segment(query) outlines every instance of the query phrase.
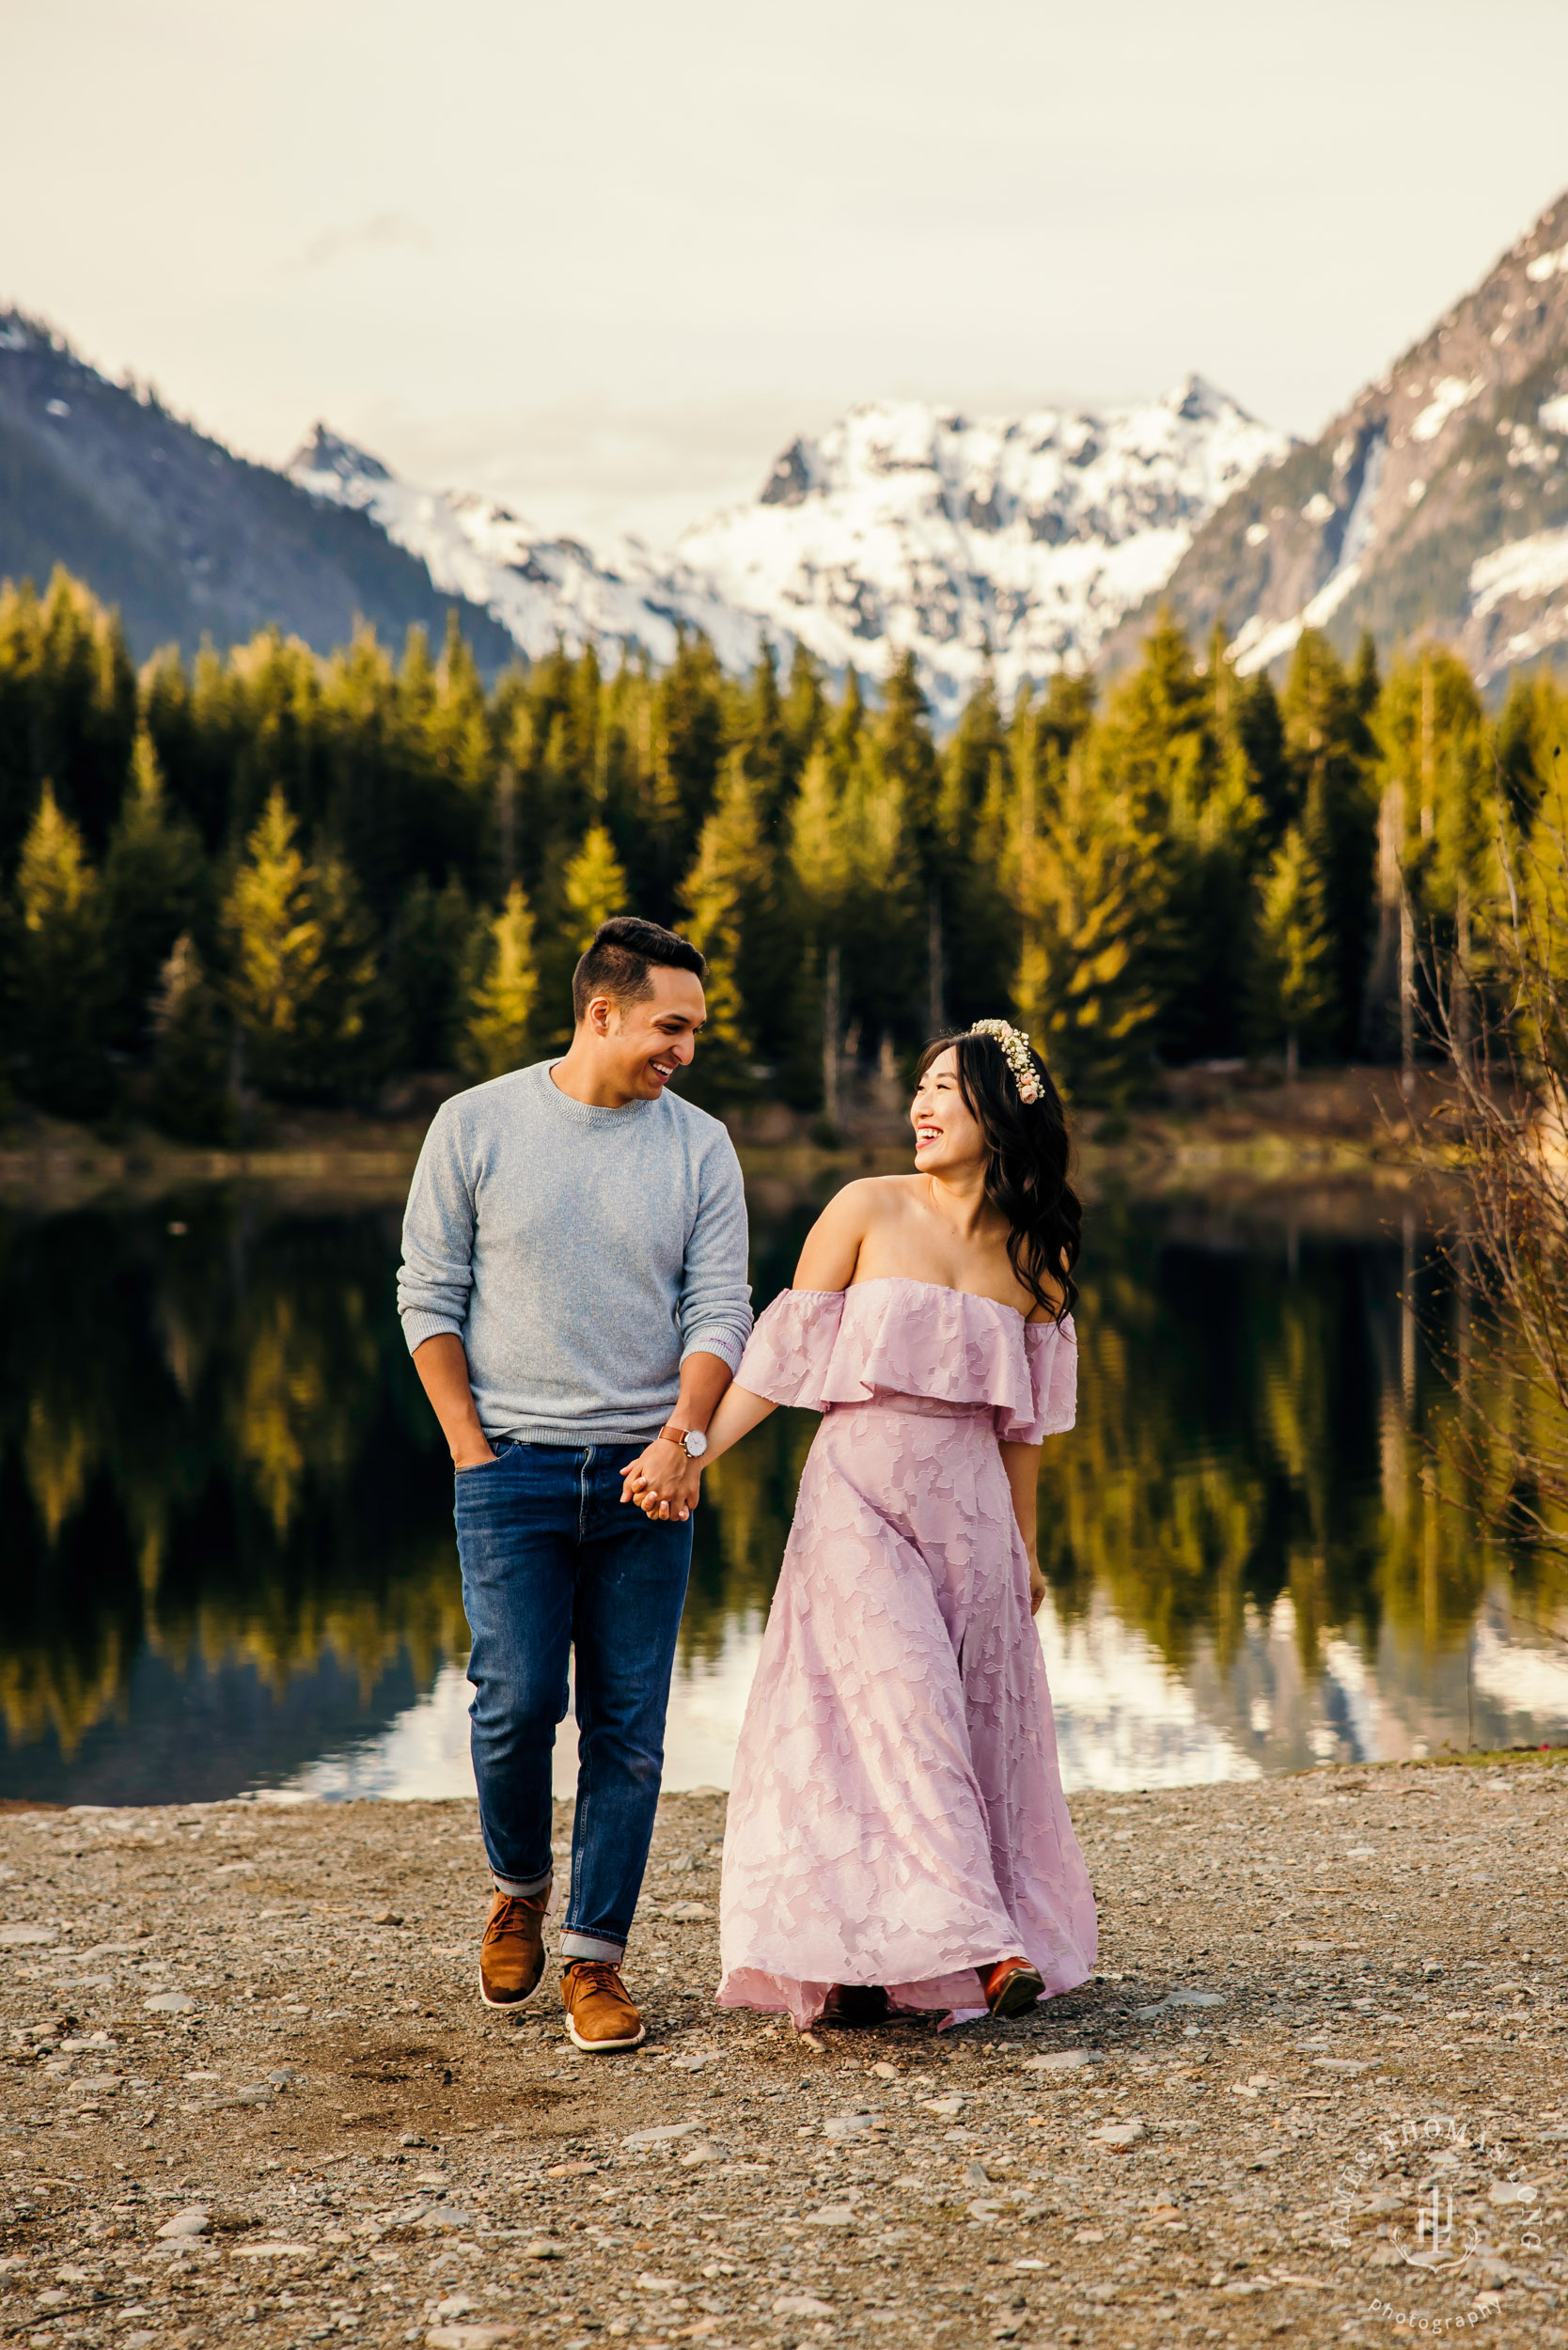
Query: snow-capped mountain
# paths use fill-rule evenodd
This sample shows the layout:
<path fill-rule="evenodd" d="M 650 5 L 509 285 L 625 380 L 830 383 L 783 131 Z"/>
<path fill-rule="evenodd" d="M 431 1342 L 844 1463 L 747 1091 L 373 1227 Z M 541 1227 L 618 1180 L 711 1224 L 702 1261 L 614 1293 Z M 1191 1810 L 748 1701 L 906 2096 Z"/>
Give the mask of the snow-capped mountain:
<path fill-rule="evenodd" d="M 676 558 L 658 557 L 630 537 L 593 552 L 577 540 L 539 535 L 506 507 L 478 496 L 430 490 L 400 480 L 377 460 L 319 424 L 287 466 L 290 479 L 318 499 L 364 512 L 400 547 L 423 561 L 436 588 L 481 604 L 530 658 L 544 656 L 561 643 L 575 653 L 589 644 L 644 650 L 658 664 L 673 657 L 681 625 L 705 633 L 727 668 L 739 672 L 755 663 L 763 633 L 761 622 L 718 597 L 707 582 Z"/>
<path fill-rule="evenodd" d="M 1112 666 L 1132 651 L 1163 595 L 1196 639 L 1224 619 L 1242 671 L 1283 658 L 1306 626 L 1323 626 L 1347 650 L 1366 627 L 1384 651 L 1426 627 L 1453 640 L 1484 682 L 1568 644 L 1568 196 L 1563 196 L 1435 328 L 1311 444 L 1291 443 L 1196 376 L 1147 405 L 980 418 L 917 402 L 866 404 L 780 454 L 755 501 L 699 523 L 666 555 L 629 539 L 595 546 L 537 532 L 492 500 L 417 488 L 320 426 L 283 474 L 240 460 L 148 399 L 85 366 L 56 335 L 13 312 L 0 313 L 0 573 L 43 577 L 61 560 L 124 612 L 133 646 L 242 635 L 272 620 L 323 647 L 345 638 L 360 614 L 396 639 L 412 620 L 438 630 L 451 602 L 488 669 L 517 647 L 531 657 L 593 643 L 669 661 L 682 627 L 702 630 L 732 673 L 749 667 L 766 638 L 785 656 L 799 639 L 838 673 L 852 666 L 875 681 L 908 649 L 940 723 L 952 721 L 990 656 L 1003 697 L 1061 667 Z"/>
<path fill-rule="evenodd" d="M 729 603 L 800 638 L 829 664 L 880 676 L 904 649 L 914 650 L 926 690 L 942 718 L 953 717 L 991 654 L 1003 695 L 1060 667 L 1089 668 L 1108 631 L 1168 580 L 1199 528 L 1259 467 L 1281 459 L 1291 444 L 1195 375 L 1156 403 L 1092 412 L 1044 410 L 1018 418 L 976 418 L 915 402 L 861 405 L 817 440 L 798 439 L 779 457 L 756 504 L 721 514 L 683 535 L 678 553 Z"/>
<path fill-rule="evenodd" d="M 798 636 L 837 673 L 852 666 L 875 680 L 908 648 L 940 719 L 954 717 L 991 653 L 1004 695 L 1061 666 L 1089 667 L 1105 634 L 1169 576 L 1200 525 L 1260 466 L 1280 457 L 1289 443 L 1196 376 L 1148 407 L 979 419 L 916 403 L 859 406 L 818 440 L 798 439 L 777 459 L 756 503 L 717 515 L 684 535 L 674 556 L 660 556 L 630 538 L 598 549 L 536 533 L 505 508 L 480 498 L 416 488 L 320 425 L 288 467 L 292 480 L 314 495 L 368 513 L 399 546 L 422 558 L 436 588 L 482 604 L 530 656 L 590 642 L 645 648 L 657 662 L 671 657 L 679 624 L 702 629 L 733 671 L 754 663 L 764 634 L 783 652 Z"/>
<path fill-rule="evenodd" d="M 1368 385 L 1320 438 L 1259 471 L 1200 531 L 1168 585 L 1178 618 L 1200 637 L 1222 616 L 1233 633 L 1231 657 L 1243 674 L 1283 659 L 1307 627 L 1322 628 L 1348 654 L 1365 628 L 1384 654 L 1426 629 L 1452 642 L 1486 685 L 1518 666 L 1568 646 L 1568 194 L 1559 199 L 1380 381 Z M 1109 655 L 1131 652 L 1148 614 L 1134 615 Z"/>
<path fill-rule="evenodd" d="M 952 720 L 992 651 L 1003 695 L 1062 666 L 1090 666 L 1108 631 L 1168 577 L 1199 527 L 1240 483 L 1281 454 L 1286 442 L 1195 377 L 1149 407 L 980 419 L 917 403 L 860 406 L 817 440 L 797 440 L 777 459 L 755 503 L 711 518 L 665 555 L 629 538 L 595 546 L 539 532 L 494 501 L 403 482 L 378 460 L 319 425 L 283 472 L 245 462 L 132 389 L 107 382 L 47 328 L 0 313 L 0 572 L 43 578 L 61 560 L 122 609 L 133 647 L 239 637 L 273 621 L 325 650 L 367 616 L 395 643 L 413 620 L 438 634 L 450 601 L 487 670 L 516 646 L 530 658 L 591 643 L 670 661 L 682 628 L 702 630 L 730 672 L 746 670 L 767 638 L 785 658 L 799 637 L 838 674 L 852 666 L 874 682 L 909 648 L 940 721 Z"/>

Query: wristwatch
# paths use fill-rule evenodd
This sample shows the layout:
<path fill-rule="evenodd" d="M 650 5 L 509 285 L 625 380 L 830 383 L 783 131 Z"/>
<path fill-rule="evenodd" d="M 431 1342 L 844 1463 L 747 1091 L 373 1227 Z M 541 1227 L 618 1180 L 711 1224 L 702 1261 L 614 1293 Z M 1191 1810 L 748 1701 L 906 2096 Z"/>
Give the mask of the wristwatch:
<path fill-rule="evenodd" d="M 699 1459 L 708 1449 L 708 1440 L 704 1433 L 689 1431 L 670 1423 L 659 1432 L 661 1439 L 682 1446 L 690 1460 Z"/>

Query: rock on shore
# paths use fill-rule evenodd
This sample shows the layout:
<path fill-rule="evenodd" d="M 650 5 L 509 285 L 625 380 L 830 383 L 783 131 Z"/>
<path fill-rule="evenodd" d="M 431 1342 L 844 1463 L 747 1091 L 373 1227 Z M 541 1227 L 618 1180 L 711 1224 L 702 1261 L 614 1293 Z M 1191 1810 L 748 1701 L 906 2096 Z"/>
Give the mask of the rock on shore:
<path fill-rule="evenodd" d="M 320 2342 L 557 2345 L 931 2345 L 1382 2341 L 1415 2324 L 1510 2345 L 1568 2344 L 1567 1768 L 1395 1767 L 1073 1802 L 1105 1912 L 1101 1972 L 1017 2023 L 796 2035 L 781 2020 L 713 2010 L 721 1795 L 666 1797 L 627 1975 L 651 2028 L 636 2056 L 585 2059 L 564 2038 L 553 1968 L 522 2021 L 483 2010 L 475 1984 L 485 1882 L 472 1804 L 304 1805 L 12 1813 L 0 1819 L 0 2341 L 137 2350 Z"/>

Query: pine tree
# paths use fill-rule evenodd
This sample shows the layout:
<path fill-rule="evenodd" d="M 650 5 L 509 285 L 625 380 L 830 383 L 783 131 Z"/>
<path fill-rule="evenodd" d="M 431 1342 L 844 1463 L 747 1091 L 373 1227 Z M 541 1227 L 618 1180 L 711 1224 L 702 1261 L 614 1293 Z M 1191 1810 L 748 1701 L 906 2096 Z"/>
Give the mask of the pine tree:
<path fill-rule="evenodd" d="M 695 1074 L 696 1087 L 708 1100 L 730 1099 L 755 1089 L 753 1068 L 758 1048 L 758 1021 L 763 989 L 755 971 L 776 911 L 774 854 L 764 836 L 763 791 L 748 774 L 743 755 L 734 752 L 727 761 L 716 803 L 701 830 L 696 860 L 681 890 L 688 934 L 707 959 L 706 1022 Z"/>
<path fill-rule="evenodd" d="M 39 612 L 42 657 L 37 674 L 35 753 L 52 779 L 60 805 L 81 826 L 90 855 L 102 856 L 123 791 L 136 718 L 136 682 L 117 612 L 103 607 L 85 586 L 56 568 Z"/>
<path fill-rule="evenodd" d="M 312 864 L 298 846 L 298 825 L 276 786 L 248 840 L 225 905 L 222 925 L 228 953 L 230 998 L 247 1047 L 249 1072 L 267 1092 L 307 1097 L 339 1093 L 370 1075 L 370 1024 L 378 979 L 369 927 L 354 879 L 342 858 L 330 854 Z"/>
<path fill-rule="evenodd" d="M 254 825 L 273 791 L 281 790 L 289 806 L 306 828 L 317 828 L 331 818 L 332 773 L 323 703 L 321 666 L 307 647 L 269 626 L 229 655 L 227 697 L 240 734 L 230 792 L 231 831 L 243 838 Z"/>
<path fill-rule="evenodd" d="M 1114 802 L 1120 825 L 1146 838 L 1152 868 L 1148 884 L 1161 909 L 1158 964 L 1152 939 L 1139 958 L 1140 975 L 1159 1004 L 1155 1039 L 1162 1056 L 1176 1061 L 1239 1051 L 1251 875 L 1263 814 L 1250 790 L 1250 773 L 1231 718 L 1233 680 L 1219 642 L 1212 643 L 1210 667 L 1201 671 L 1167 610 L 1144 644 L 1142 663 L 1113 689 L 1090 743 L 1090 799 Z"/>
<path fill-rule="evenodd" d="M 796 640 L 781 713 L 793 772 L 798 775 L 815 747 L 823 729 L 827 708 L 821 665 L 802 641 Z"/>
<path fill-rule="evenodd" d="M 447 634 L 427 720 L 427 733 L 437 772 L 474 804 L 478 804 L 492 776 L 494 750 L 482 682 L 455 609 L 448 612 Z"/>
<path fill-rule="evenodd" d="M 569 914 L 568 936 L 572 952 L 578 957 L 586 950 L 600 924 L 627 909 L 629 894 L 626 877 L 608 829 L 602 822 L 591 825 L 566 868 L 561 892 Z"/>
<path fill-rule="evenodd" d="M 839 1007 L 845 1030 L 877 1042 L 885 1034 L 905 1041 L 924 1026 L 917 971 L 926 928 L 902 783 L 886 772 L 873 728 L 866 722 L 852 679 L 829 744 L 808 760 L 792 818 L 790 861 L 805 930 L 817 946 L 824 981 L 838 955 Z"/>
<path fill-rule="evenodd" d="M 930 714 L 912 653 L 906 650 L 894 663 L 884 688 L 883 706 L 872 728 L 876 760 L 884 786 L 897 793 L 901 823 L 900 853 L 907 858 L 910 979 L 921 966 L 924 985 L 912 984 L 913 1000 L 899 1026 L 921 1035 L 935 1035 L 946 1024 L 947 936 L 955 910 L 942 836 L 942 778 L 930 729 Z"/>
<path fill-rule="evenodd" d="M 20 1086 L 34 1101 L 64 1117 L 89 1118 L 103 1114 L 113 1096 L 112 1073 L 106 1055 L 109 995 L 101 883 L 86 855 L 82 831 L 60 808 L 47 780 L 23 846 L 17 874 L 13 995 Z"/>
<path fill-rule="evenodd" d="M 1443 646 L 1426 643 L 1395 663 L 1381 694 L 1371 729 L 1376 755 L 1370 780 L 1377 794 L 1378 932 L 1367 993 L 1365 1028 L 1369 1046 L 1385 1055 L 1411 1053 L 1417 1019 L 1416 957 L 1427 945 L 1456 953 L 1461 968 L 1471 964 L 1472 923 L 1495 886 L 1496 804 L 1488 732 L 1479 695 L 1463 663 Z"/>
<path fill-rule="evenodd" d="M 938 842 L 938 806 L 941 785 L 940 772 L 931 735 L 929 708 L 921 687 L 913 653 L 906 650 L 896 659 L 883 688 L 883 705 L 873 728 L 883 772 L 899 785 L 903 796 L 906 836 L 921 860 L 921 881 Z"/>
<path fill-rule="evenodd" d="M 326 980 L 324 942 L 312 907 L 306 860 L 297 842 L 297 823 L 275 786 L 248 840 L 246 857 L 235 876 L 224 911 L 224 927 L 229 950 L 231 1000 L 251 1054 L 253 1073 L 263 1085 L 292 1081 L 300 1039 Z"/>
<path fill-rule="evenodd" d="M 57 568 L 42 599 L 29 585 L 0 584 L 0 871 L 10 871 L 47 777 L 58 807 L 80 826 L 89 855 L 101 855 L 122 792 L 135 723 L 136 683 L 116 614 L 102 608 L 86 587 Z"/>
<path fill-rule="evenodd" d="M 829 752 L 822 747 L 808 760 L 792 816 L 790 854 L 794 877 L 815 915 L 835 922 L 849 891 L 851 869 L 839 816 L 841 786 Z"/>
<path fill-rule="evenodd" d="M 463 979 L 474 924 L 472 907 L 460 879 L 454 874 L 438 893 L 421 874 L 407 890 L 392 924 L 386 950 L 385 981 L 396 1060 L 403 1069 L 428 1071 L 451 1066 L 457 1000 Z"/>
<path fill-rule="evenodd" d="M 1063 761 L 1089 731 L 1095 716 L 1096 689 L 1093 678 L 1058 671 L 1050 678 L 1043 699 L 1035 707 L 1034 717 L 1043 743 L 1049 744 Z"/>
<path fill-rule="evenodd" d="M 149 1104 L 153 1123 L 180 1141 L 223 1145 L 235 1139 L 236 1120 L 230 1083 L 232 1029 L 220 995 L 207 975 L 189 932 L 178 937 L 163 967 L 152 1009 L 153 1078 Z"/>
<path fill-rule="evenodd" d="M 662 805 L 669 820 L 679 826 L 680 838 L 669 844 L 677 871 L 682 850 L 695 838 L 713 803 L 724 747 L 724 679 L 712 647 L 703 635 L 683 634 L 674 662 L 657 682 L 652 693 L 654 749 Z"/>
<path fill-rule="evenodd" d="M 111 1037 L 118 1047 L 138 1052 L 146 1042 L 152 989 L 176 937 L 192 926 L 203 893 L 206 865 L 195 825 L 171 808 L 159 760 L 149 734 L 144 727 L 135 738 L 130 788 L 110 839 L 102 876 L 108 954 L 114 987 Z"/>
<path fill-rule="evenodd" d="M 1117 682 L 1095 732 L 1104 773 L 1115 777 L 1118 790 L 1136 798 L 1160 821 L 1179 820 L 1200 807 L 1214 776 L 1217 749 L 1217 720 L 1214 694 L 1215 680 L 1198 671 L 1188 644 L 1168 609 L 1163 606 L 1143 646 L 1140 665 Z"/>
<path fill-rule="evenodd" d="M 944 1011 L 948 1023 L 965 1026 L 975 1018 L 997 1014 L 1011 994 L 1022 946 L 1015 894 L 1004 883 L 1004 868 L 1015 832 L 1024 779 L 1016 770 L 1020 738 L 1013 729 L 1004 738 L 992 674 L 986 669 L 978 682 L 943 752 L 939 807 L 940 860 L 942 869 Z"/>
<path fill-rule="evenodd" d="M 1014 850 L 1011 869 L 1024 925 L 1025 945 L 1014 990 L 1019 1018 L 1040 1046 L 1065 1091 L 1085 1103 L 1118 1103 L 1126 1097 L 1149 1065 L 1159 1005 L 1151 976 L 1161 966 L 1161 884 L 1155 837 L 1135 800 L 1117 791 L 1098 766 L 1091 743 L 1071 753 L 1042 819 L 1036 844 L 1025 834 Z"/>
<path fill-rule="evenodd" d="M 1321 632 L 1307 630 L 1295 648 L 1281 704 L 1286 754 L 1293 778 L 1293 804 L 1324 891 L 1324 917 L 1331 936 L 1332 1002 L 1325 1011 L 1324 1046 L 1341 1055 L 1353 1051 L 1362 1024 L 1362 1002 L 1372 948 L 1376 862 L 1377 794 L 1370 774 L 1373 746 L 1359 700 L 1366 682 L 1364 667 L 1353 680 Z"/>
<path fill-rule="evenodd" d="M 829 746 L 842 767 L 847 769 L 857 755 L 862 728 L 866 722 L 866 711 L 861 680 L 858 672 L 852 666 L 848 671 L 842 698 L 826 729 Z"/>
<path fill-rule="evenodd" d="M 194 822 L 205 851 L 211 854 L 222 840 L 227 827 L 227 773 L 210 757 L 196 715 L 192 682 L 177 647 L 168 646 L 156 654 L 143 671 L 140 682 L 140 731 L 148 733 L 166 787 L 172 809 Z"/>
<path fill-rule="evenodd" d="M 1290 826 L 1265 876 L 1261 897 L 1255 1015 L 1261 1041 L 1271 1042 L 1284 1037 L 1288 1082 L 1295 1079 L 1303 1037 L 1309 1042 L 1334 1009 L 1333 941 L 1325 920 L 1324 881 L 1302 825 Z"/>
<path fill-rule="evenodd" d="M 1527 835 L 1548 790 L 1560 778 L 1560 764 L 1568 756 L 1568 695 L 1551 673 L 1539 670 L 1530 676 L 1515 670 L 1496 733 L 1497 766 L 1512 823 Z"/>
<path fill-rule="evenodd" d="M 1287 753 L 1284 721 L 1278 696 L 1266 668 L 1247 680 L 1232 682 L 1230 721 L 1251 777 L 1251 788 L 1264 811 L 1266 845 L 1271 849 L 1300 812 L 1301 780 Z"/>
<path fill-rule="evenodd" d="M 740 697 L 732 738 L 759 791 L 759 804 L 764 829 L 774 834 L 800 769 L 785 728 L 773 646 L 764 638 L 745 693 Z"/>
<path fill-rule="evenodd" d="M 476 935 L 465 990 L 461 1003 L 457 1058 L 460 1068 L 478 1081 L 498 1077 L 524 1064 L 528 1057 L 530 1021 L 538 991 L 538 975 L 534 958 L 532 916 L 521 883 L 512 882 L 499 913 L 480 922 Z"/>

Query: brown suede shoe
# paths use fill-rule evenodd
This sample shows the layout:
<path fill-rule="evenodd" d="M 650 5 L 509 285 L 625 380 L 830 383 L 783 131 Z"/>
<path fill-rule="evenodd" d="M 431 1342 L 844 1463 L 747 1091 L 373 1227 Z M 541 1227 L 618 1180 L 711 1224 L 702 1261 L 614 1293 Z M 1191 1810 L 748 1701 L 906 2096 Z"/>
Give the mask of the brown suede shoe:
<path fill-rule="evenodd" d="M 550 1898 L 549 1887 L 532 1896 L 513 1896 L 495 1889 L 482 1937 L 479 1968 L 481 1997 L 488 2006 L 504 2009 L 522 2005 L 538 1985 L 544 1968 L 543 1922 Z"/>
<path fill-rule="evenodd" d="M 1043 1982 L 1039 1971 L 1020 1955 L 1000 1961 L 989 1970 L 977 1969 L 988 2010 L 994 2017 L 1004 2018 L 1015 2015 L 1033 2006 L 1043 1994 Z"/>
<path fill-rule="evenodd" d="M 611 2052 L 636 2047 L 646 2037 L 646 2028 L 639 2013 L 626 1992 L 618 1965 L 604 1961 L 573 1960 L 562 1969 L 561 1987 L 570 2038 L 579 2049 L 591 2053 Z"/>

